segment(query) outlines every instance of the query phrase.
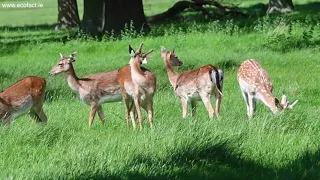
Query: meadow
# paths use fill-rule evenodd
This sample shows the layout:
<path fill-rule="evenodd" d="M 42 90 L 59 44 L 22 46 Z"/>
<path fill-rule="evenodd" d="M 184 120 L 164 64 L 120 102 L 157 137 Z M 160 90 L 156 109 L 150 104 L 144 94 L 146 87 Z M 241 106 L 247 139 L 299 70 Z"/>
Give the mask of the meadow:
<path fill-rule="evenodd" d="M 22 116 L 9 127 L 0 127 L 0 179 L 320 179 L 320 124 L 319 120 L 320 108 L 319 94 L 320 52 L 320 4 L 315 1 L 300 0 L 295 2 L 297 12 L 284 15 L 264 16 L 255 15 L 245 18 L 227 16 L 223 18 L 204 19 L 201 14 L 188 11 L 163 24 L 153 24 L 149 35 L 140 35 L 130 29 L 126 30 L 121 39 L 106 37 L 99 41 L 93 38 L 82 36 L 74 36 L 74 31 L 53 31 L 57 16 L 57 1 L 43 0 L 44 8 L 34 9 L 7 9 L 0 7 L 0 90 L 9 86 L 24 76 L 33 75 L 44 77 L 47 81 L 46 96 L 44 110 L 49 119 L 47 125 L 36 124 L 29 116 Z M 126 128 L 123 102 L 105 103 L 103 107 L 106 117 L 106 125 L 103 126 L 96 116 L 92 129 L 88 129 L 89 106 L 81 102 L 68 86 L 64 74 L 49 78 L 49 72 L 59 59 L 59 52 L 68 55 L 75 51 L 79 52 L 74 65 L 78 77 L 83 77 L 90 74 L 118 69 L 129 62 L 128 44 L 136 47 L 144 41 L 144 49 L 154 49 L 149 64 L 143 65 L 157 76 L 157 92 L 154 99 L 154 122 L 155 128 L 151 130 L 144 112 L 144 132 L 135 131 Z M 182 119 L 182 110 L 179 98 L 175 96 L 160 56 L 160 49 L 162 45 L 169 49 L 175 47 L 176 54 L 184 64 L 176 70 L 180 72 L 208 64 L 212 64 L 222 68 L 225 75 L 223 95 L 221 107 L 221 116 L 210 120 L 202 102 L 198 102 L 197 118 L 193 119 L 189 113 L 187 119 Z M 284 112 L 275 118 L 262 103 L 258 103 L 256 115 L 251 121 L 247 118 L 245 106 L 236 77 L 237 70 L 241 62 L 249 58 L 258 59 L 263 67 L 269 72 L 274 86 L 274 95 L 279 98 L 285 93 L 289 101 L 300 100 L 293 110 Z M 176 1 L 144 0 L 146 16 L 161 12 L 171 6 Z M 264 1 L 244 0 L 239 6 L 244 10 L 255 13 L 254 5 Z M 78 2 L 81 19 L 82 17 L 82 1 Z M 19 2 L 25 1 L 0 1 L 0 3 Z"/>

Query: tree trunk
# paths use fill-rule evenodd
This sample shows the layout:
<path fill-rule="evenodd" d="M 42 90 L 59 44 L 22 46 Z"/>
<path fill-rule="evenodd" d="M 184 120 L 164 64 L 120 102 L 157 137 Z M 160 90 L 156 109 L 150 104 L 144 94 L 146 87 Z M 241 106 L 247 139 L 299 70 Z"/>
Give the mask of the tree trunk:
<path fill-rule="evenodd" d="M 113 31 L 115 34 L 119 34 L 121 30 L 123 30 L 127 24 L 128 29 L 132 24 L 136 31 L 140 32 L 141 30 L 146 31 L 150 29 L 146 21 L 145 15 L 144 13 L 142 0 L 107 0 L 106 7 L 106 12 L 105 17 L 106 21 L 104 29 L 105 30 L 109 32 Z"/>
<path fill-rule="evenodd" d="M 88 34 L 95 36 L 99 35 L 103 32 L 105 21 L 105 0 L 96 0 L 93 2 L 90 0 L 84 0 L 84 11 L 82 25 L 83 30 Z"/>
<path fill-rule="evenodd" d="M 146 21 L 145 14 L 144 15 L 142 0 L 98 0 L 92 1 L 88 0 L 84 0 L 84 13 L 82 25 L 85 32 L 92 35 L 102 35 L 105 31 L 112 32 L 117 35 L 126 27 L 124 26 L 130 27 L 131 23 L 133 23 L 133 29 L 139 32 L 142 30 L 147 31 L 150 29 Z"/>
<path fill-rule="evenodd" d="M 276 13 L 282 13 L 293 12 L 294 10 L 294 6 L 292 0 L 270 0 L 269 3 L 269 7 L 267 11 L 267 14 Z"/>
<path fill-rule="evenodd" d="M 79 27 L 80 23 L 78 9 L 76 0 L 58 0 L 58 23 L 55 28 L 57 30 L 63 29 L 67 29 Z"/>

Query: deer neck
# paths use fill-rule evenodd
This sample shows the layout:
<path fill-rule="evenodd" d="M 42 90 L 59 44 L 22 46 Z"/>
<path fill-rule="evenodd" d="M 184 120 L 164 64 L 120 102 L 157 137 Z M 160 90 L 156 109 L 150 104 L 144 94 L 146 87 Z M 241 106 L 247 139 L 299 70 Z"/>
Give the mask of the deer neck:
<path fill-rule="evenodd" d="M 129 63 L 131 68 L 131 74 L 132 80 L 140 86 L 144 86 L 146 84 L 147 80 L 145 76 L 144 75 L 144 74 L 141 69 L 140 62 L 139 60 L 135 59 L 133 60 Z"/>
<path fill-rule="evenodd" d="M 67 76 L 67 81 L 70 88 L 74 91 L 78 92 L 79 90 L 80 85 L 79 82 L 79 78 L 77 77 L 72 64 L 70 64 L 70 67 L 68 71 L 66 72 Z"/>
<path fill-rule="evenodd" d="M 273 114 L 277 114 L 279 111 L 279 107 L 278 109 L 277 105 L 275 101 L 275 98 L 271 92 L 272 91 L 265 91 L 261 92 L 261 90 L 257 95 L 262 102 L 271 110 Z"/>
<path fill-rule="evenodd" d="M 168 74 L 168 76 L 170 83 L 173 87 L 176 87 L 176 82 L 179 75 L 179 73 L 175 72 L 173 68 L 173 66 L 171 66 L 165 59 L 164 63 L 165 61 L 165 67 Z"/>

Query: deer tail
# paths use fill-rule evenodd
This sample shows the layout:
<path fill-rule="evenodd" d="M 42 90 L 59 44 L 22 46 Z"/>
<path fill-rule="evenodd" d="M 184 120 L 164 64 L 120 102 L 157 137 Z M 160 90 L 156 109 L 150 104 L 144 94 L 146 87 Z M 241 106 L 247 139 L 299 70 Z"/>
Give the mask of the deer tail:
<path fill-rule="evenodd" d="M 210 72 L 210 76 L 211 80 L 216 86 L 218 93 L 222 96 L 223 96 L 222 91 L 223 82 L 224 78 L 224 74 L 223 70 L 219 69 L 212 69 Z"/>

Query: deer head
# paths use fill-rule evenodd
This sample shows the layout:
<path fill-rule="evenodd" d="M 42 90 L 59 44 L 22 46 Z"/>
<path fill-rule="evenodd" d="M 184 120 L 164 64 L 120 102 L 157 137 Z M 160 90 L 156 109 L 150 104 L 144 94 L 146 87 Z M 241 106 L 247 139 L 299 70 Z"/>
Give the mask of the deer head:
<path fill-rule="evenodd" d="M 174 47 L 172 50 L 167 51 L 163 45 L 161 48 L 161 56 L 164 60 L 165 61 L 168 63 L 169 63 L 170 66 L 181 66 L 183 64 L 178 58 L 175 54 L 174 50 L 175 51 Z"/>
<path fill-rule="evenodd" d="M 148 62 L 149 58 L 147 58 L 147 55 L 151 53 L 154 50 L 152 49 L 144 53 L 141 52 L 143 44 L 143 41 L 139 46 L 137 50 L 138 51 L 134 51 L 130 44 L 129 45 L 129 53 L 131 58 L 129 63 L 129 65 L 131 61 L 137 58 L 139 59 L 141 65 L 142 64 L 147 64 L 147 60 Z"/>
<path fill-rule="evenodd" d="M 75 52 L 73 53 L 68 57 L 67 57 L 60 53 L 60 59 L 58 63 L 53 67 L 49 74 L 51 75 L 49 76 L 53 76 L 61 73 L 64 72 L 68 71 L 70 68 L 73 61 L 74 63 L 76 55 L 77 52 Z"/>
<path fill-rule="evenodd" d="M 289 105 L 289 101 L 287 99 L 286 95 L 283 95 L 280 103 L 279 101 L 276 97 L 275 100 L 276 107 L 279 109 L 277 110 L 289 110 L 293 109 L 293 108 L 298 102 L 298 100 L 294 101 L 291 105 Z"/>

